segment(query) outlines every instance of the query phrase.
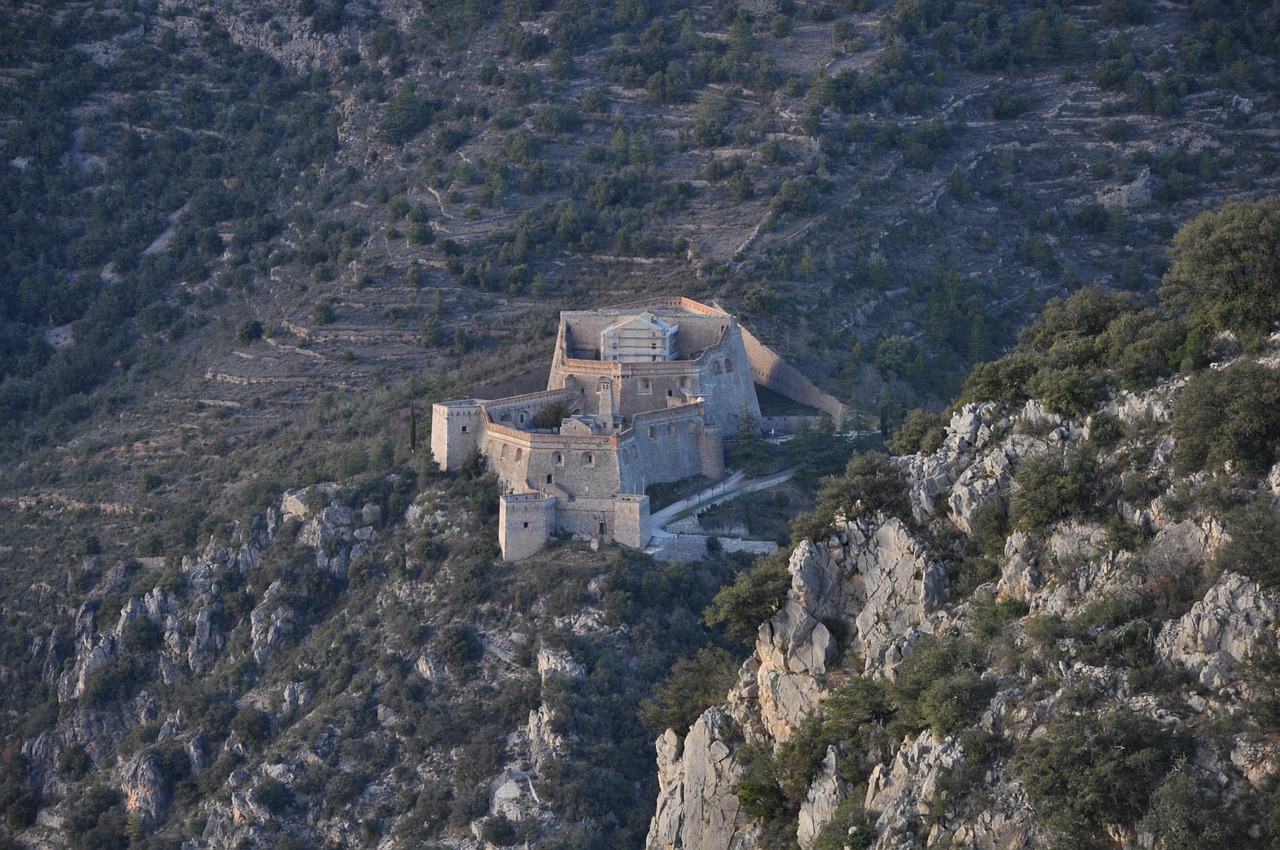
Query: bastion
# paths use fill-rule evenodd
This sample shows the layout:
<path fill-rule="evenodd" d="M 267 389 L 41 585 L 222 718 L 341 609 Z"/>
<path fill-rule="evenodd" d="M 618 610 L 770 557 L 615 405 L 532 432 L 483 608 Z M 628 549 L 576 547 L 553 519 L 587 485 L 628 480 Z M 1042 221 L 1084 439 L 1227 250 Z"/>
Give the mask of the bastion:
<path fill-rule="evenodd" d="M 598 310 L 562 312 L 546 391 L 491 400 L 469 399 L 433 404 L 431 442 L 433 457 L 443 470 L 458 470 L 475 450 L 480 452 L 502 483 L 498 536 L 504 560 L 515 561 L 537 552 L 559 533 L 643 549 L 651 538 L 648 486 L 700 475 L 716 481 L 724 476 L 723 439 L 736 434 L 744 420 L 761 421 L 755 383 L 829 412 L 839 424 L 845 406 L 825 394 L 747 332 L 729 312 L 685 298 L 673 296 Z M 547 422 L 544 410 L 557 411 L 559 422 Z"/>

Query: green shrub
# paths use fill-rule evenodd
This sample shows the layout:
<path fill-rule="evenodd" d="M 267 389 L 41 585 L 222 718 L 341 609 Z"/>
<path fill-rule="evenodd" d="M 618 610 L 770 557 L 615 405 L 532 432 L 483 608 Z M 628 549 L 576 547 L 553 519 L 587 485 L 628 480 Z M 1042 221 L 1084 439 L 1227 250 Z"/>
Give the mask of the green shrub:
<path fill-rule="evenodd" d="M 1079 366 L 1067 366 L 1059 368 L 1046 367 L 1037 372 L 1029 384 L 1029 392 L 1041 401 L 1049 412 L 1068 417 L 1078 417 L 1094 406 L 1099 399 L 1101 388 L 1098 382 L 1089 371 Z"/>
<path fill-rule="evenodd" d="M 709 626 L 723 625 L 728 638 L 750 644 L 754 643 L 760 625 L 777 611 L 790 586 L 790 577 L 786 550 L 779 550 L 756 560 L 750 569 L 738 573 L 733 583 L 722 588 L 702 615 Z"/>
<path fill-rule="evenodd" d="M 1015 475 L 1015 488 L 1011 498 L 1010 513 L 1014 527 L 1025 530 L 1042 529 L 1054 522 L 1071 515 L 1090 515 L 1094 509 L 1094 494 L 1098 476 L 1097 462 L 1091 452 L 1077 450 L 1060 457 L 1052 453 L 1028 458 L 1022 461 Z"/>
<path fill-rule="evenodd" d="M 1177 850 L 1196 847 L 1226 847 L 1239 846 L 1242 838 L 1229 818 L 1224 818 L 1222 809 L 1214 805 L 1198 787 L 1187 768 L 1181 767 L 1170 772 L 1152 795 L 1149 808 L 1140 825 L 1140 829 L 1153 835 L 1155 850 Z"/>
<path fill-rule="evenodd" d="M 1280 370 L 1271 369 L 1250 361 L 1242 361 L 1223 369 L 1200 372 L 1190 380 L 1178 400 L 1173 425 L 1173 433 L 1177 440 L 1174 460 L 1176 468 L 1183 474 L 1220 465 L 1229 461 L 1247 474 L 1262 475 L 1275 463 L 1280 435 Z"/>
<path fill-rule="evenodd" d="M 717 647 L 702 647 L 694 657 L 676 661 L 667 679 L 655 688 L 654 697 L 643 704 L 638 713 L 641 722 L 657 735 L 669 728 L 683 736 L 706 708 L 721 703 L 737 680 L 738 661 L 724 649 Z"/>
<path fill-rule="evenodd" d="M 1163 280 L 1160 293 L 1169 304 L 1186 310 L 1190 323 L 1210 337 L 1219 331 L 1235 331 L 1247 339 L 1263 339 L 1280 313 L 1280 201 L 1270 199 L 1262 201 L 1230 201 L 1217 211 L 1204 213 L 1183 227 L 1174 237 L 1170 251 L 1173 261 Z"/>
<path fill-rule="evenodd" d="M 1264 495 L 1247 507 L 1237 509 L 1228 514 L 1225 522 L 1229 538 L 1217 551 L 1213 565 L 1215 572 L 1230 571 L 1241 573 L 1268 589 L 1280 589 L 1280 517 L 1270 499 Z"/>
<path fill-rule="evenodd" d="M 465 669 L 480 659 L 484 651 L 483 645 L 474 630 L 468 624 L 452 623 L 443 628 L 433 642 L 435 650 L 446 664 L 454 671 Z"/>
<path fill-rule="evenodd" d="M 940 448 L 945 437 L 945 423 L 941 415 L 919 408 L 915 408 L 908 412 L 900 428 L 884 445 L 896 455 L 931 454 Z"/>
<path fill-rule="evenodd" d="M 937 638 L 927 636 L 920 639 L 902 664 L 889 692 L 895 712 L 888 729 L 896 735 L 907 736 L 931 728 L 940 736 L 953 733 L 973 722 L 989 701 L 995 689 L 995 684 L 981 680 L 980 673 L 986 666 L 981 648 L 973 642 L 959 637 Z"/>
<path fill-rule="evenodd" d="M 817 505 L 812 515 L 798 518 L 793 525 L 792 536 L 794 544 L 804 539 L 815 540 L 822 539 L 833 531 L 838 516 L 851 520 L 879 511 L 892 516 L 909 519 L 911 515 L 906 495 L 907 489 L 905 477 L 892 463 L 888 456 L 881 452 L 869 452 L 854 456 L 849 462 L 843 476 L 829 480 L 820 493 Z"/>
<path fill-rule="evenodd" d="M 966 380 L 959 399 L 959 403 L 994 401 L 1005 407 L 1012 407 L 1020 405 L 1030 398 L 1028 386 L 1031 379 L 1039 369 L 1038 359 L 1032 355 L 1018 352 L 996 361 L 976 364 Z"/>
<path fill-rule="evenodd" d="M 1026 615 L 1029 610 L 1027 603 L 1019 599 L 1013 598 L 1007 598 L 997 601 L 992 601 L 976 608 L 973 618 L 973 627 L 975 632 L 982 637 L 993 637 L 1000 632 L 1004 625 Z"/>
<path fill-rule="evenodd" d="M 878 836 L 863 806 L 863 800 L 856 795 L 848 798 L 838 806 L 831 820 L 818 833 L 811 850 L 865 850 L 874 844 Z"/>
<path fill-rule="evenodd" d="M 230 730 L 235 733 L 243 745 L 252 751 L 260 750 L 270 738 L 272 725 L 271 715 L 250 704 L 241 709 L 232 720 L 230 724 Z"/>
<path fill-rule="evenodd" d="M 1045 735 L 1020 741 L 1010 765 L 1023 784 L 1038 813 L 1052 828 L 1069 836 L 1091 837 L 1111 824 L 1133 825 L 1145 815 L 1154 790 L 1179 759 L 1190 756 L 1190 739 L 1176 731 L 1164 729 L 1151 720 L 1119 709 L 1098 717 L 1060 717 L 1051 722 Z"/>

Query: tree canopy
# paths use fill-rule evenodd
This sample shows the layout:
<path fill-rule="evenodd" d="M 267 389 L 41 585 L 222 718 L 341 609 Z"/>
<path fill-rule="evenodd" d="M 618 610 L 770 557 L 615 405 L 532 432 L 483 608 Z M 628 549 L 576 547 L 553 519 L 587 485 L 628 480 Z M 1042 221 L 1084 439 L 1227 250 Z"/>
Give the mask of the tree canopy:
<path fill-rule="evenodd" d="M 1186 225 L 1175 235 L 1171 248 L 1173 263 L 1163 280 L 1161 294 L 1176 307 L 1184 308 L 1192 325 L 1207 334 L 1231 329 L 1248 340 L 1266 336 L 1273 320 L 1280 315 L 1280 199 L 1263 200 L 1227 202 L 1220 210 L 1204 213 Z"/>

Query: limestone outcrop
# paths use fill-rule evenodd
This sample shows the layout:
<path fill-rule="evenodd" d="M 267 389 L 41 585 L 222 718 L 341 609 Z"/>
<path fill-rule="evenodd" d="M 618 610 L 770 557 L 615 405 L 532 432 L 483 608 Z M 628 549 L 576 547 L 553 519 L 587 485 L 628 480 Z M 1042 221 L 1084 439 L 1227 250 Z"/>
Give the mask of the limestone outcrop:
<path fill-rule="evenodd" d="M 1215 573 L 1215 556 L 1228 538 L 1219 517 L 1195 498 L 1218 484 L 1209 472 L 1178 479 L 1172 465 L 1176 444 L 1170 428 L 1185 376 L 1140 393 L 1121 392 L 1101 402 L 1094 416 L 1064 417 L 1034 399 L 1010 411 L 991 403 L 965 405 L 954 413 L 937 452 L 892 459 L 906 480 L 909 519 L 877 516 L 840 521 L 831 536 L 798 544 L 789 559 L 790 589 L 779 609 L 759 627 L 755 649 L 723 706 L 707 710 L 683 741 L 670 729 L 658 742 L 661 795 L 647 844 L 648 850 L 756 848 L 752 823 L 737 807 L 737 782 L 751 757 L 740 742 L 781 752 L 808 717 L 821 716 L 837 685 L 854 676 L 893 680 L 922 636 L 997 631 L 1004 642 L 981 677 L 995 695 L 972 727 L 946 736 L 927 730 L 872 753 L 848 743 L 828 746 L 792 815 L 797 842 L 807 850 L 830 827 L 871 823 L 875 850 L 939 846 L 989 849 L 1046 845 L 1053 838 L 1008 755 L 1022 741 L 1048 734 L 1056 718 L 1122 712 L 1159 728 L 1200 735 L 1193 718 L 1247 711 L 1251 700 L 1274 698 L 1258 692 L 1256 674 L 1245 675 L 1249 659 L 1280 646 L 1280 595 L 1235 572 Z M 1237 806 L 1280 776 L 1280 746 L 1272 735 L 1241 734 L 1229 741 L 1199 737 L 1190 770 L 1215 801 Z M 1111 500 L 1108 507 L 1060 515 L 1039 525 L 1010 523 L 1024 462 L 1035 457 L 1068 460 L 1084 453 L 1096 467 L 1095 498 Z M 947 576 L 972 567 L 963 538 L 980 538 L 991 574 L 965 598 L 955 598 Z M 1196 685 L 1152 684 L 1151 669 L 1158 665 L 1186 667 Z M 1107 824 L 1106 829 L 1124 847 L 1140 840 L 1136 824 Z M 1263 500 L 1280 491 L 1280 465 L 1253 488 Z M 864 792 L 853 779 L 870 776 Z"/>
<path fill-rule="evenodd" d="M 1155 651 L 1163 660 L 1182 663 L 1206 689 L 1217 692 L 1232 686 L 1238 678 L 1241 664 L 1257 651 L 1275 648 L 1280 615 L 1280 608 L 1274 594 L 1264 593 L 1257 584 L 1236 573 L 1226 571 L 1185 616 L 1165 624 L 1156 641 Z"/>

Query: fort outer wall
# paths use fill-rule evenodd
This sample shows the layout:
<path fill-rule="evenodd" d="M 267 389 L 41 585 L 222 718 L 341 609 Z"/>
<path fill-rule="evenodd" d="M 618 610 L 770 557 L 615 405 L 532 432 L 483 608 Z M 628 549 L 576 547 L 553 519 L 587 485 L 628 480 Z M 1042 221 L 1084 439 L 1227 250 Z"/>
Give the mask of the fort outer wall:
<path fill-rule="evenodd" d="M 831 395 L 820 389 L 801 373 L 762 343 L 746 329 L 742 328 L 741 333 L 754 382 L 794 400 L 827 413 L 831 416 L 837 428 L 842 427 L 847 413 L 847 406 Z"/>
<path fill-rule="evenodd" d="M 743 343 L 742 330 L 730 316 L 721 315 L 680 317 L 682 350 L 690 337 L 706 343 L 696 359 L 632 363 L 623 363 L 571 357 L 568 336 L 574 332 L 572 326 L 562 323 L 562 337 L 558 340 L 549 381 L 549 392 L 558 389 L 580 391 L 588 413 L 606 415 L 617 410 L 652 411 L 681 404 L 697 396 L 706 400 L 706 420 L 725 433 L 734 433 L 745 415 L 759 420 L 761 416 L 748 355 Z M 686 323 L 693 329 L 702 324 L 702 331 L 685 336 Z M 588 317 L 602 328 L 608 325 L 593 314 Z M 611 393 L 611 399 L 603 397 L 606 392 Z"/>

